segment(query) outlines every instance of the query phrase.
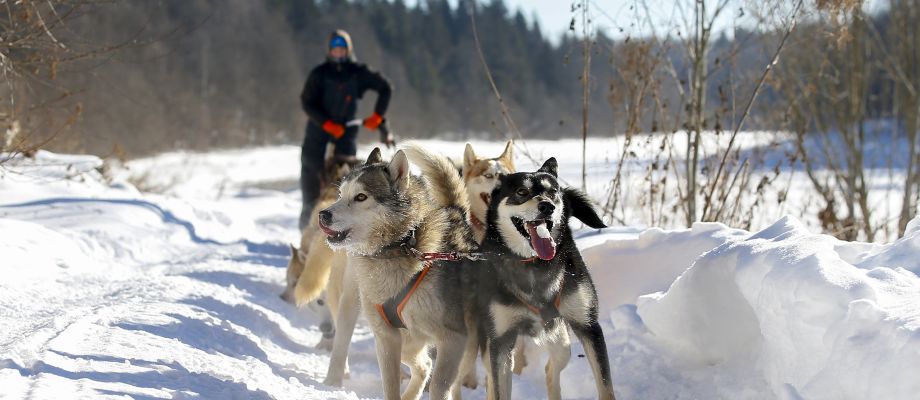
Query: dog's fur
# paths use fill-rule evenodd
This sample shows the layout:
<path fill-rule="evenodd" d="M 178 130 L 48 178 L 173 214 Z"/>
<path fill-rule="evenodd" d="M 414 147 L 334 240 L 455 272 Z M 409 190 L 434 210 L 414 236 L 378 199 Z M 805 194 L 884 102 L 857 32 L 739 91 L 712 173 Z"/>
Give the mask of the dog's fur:
<path fill-rule="evenodd" d="M 559 399 L 561 395 L 559 378 L 570 357 L 568 325 L 581 342 L 594 373 L 599 399 L 614 399 L 605 341 L 597 319 L 598 303 L 595 289 L 585 264 L 572 237 L 568 222 L 572 215 L 593 228 L 605 226 L 585 196 L 574 189 L 561 188 L 557 180 L 557 166 L 554 158 L 549 158 L 537 172 L 509 174 L 501 177 L 499 186 L 493 191 L 487 219 L 487 231 L 481 250 L 488 258 L 479 269 L 478 309 L 482 316 L 480 321 L 483 353 L 489 374 L 489 398 L 495 400 L 511 399 L 512 349 L 519 335 L 531 336 L 548 348 L 550 357 L 546 366 L 548 398 Z M 554 306 L 557 296 L 560 302 L 558 308 Z"/>
<path fill-rule="evenodd" d="M 468 252 L 474 249 L 475 242 L 468 223 L 469 206 L 464 185 L 455 169 L 446 158 L 429 153 L 419 147 L 412 146 L 398 152 L 388 164 L 382 160 L 379 149 L 373 151 L 364 165 L 357 168 L 344 178 L 340 187 L 338 201 L 319 213 L 320 227 L 327 235 L 327 241 L 333 248 L 346 250 L 360 291 L 362 307 L 375 335 L 377 355 L 383 380 L 384 398 L 399 399 L 399 360 L 409 366 L 412 375 L 402 399 L 418 399 L 432 369 L 428 348 L 432 344 L 438 352 L 430 385 L 431 399 L 445 399 L 450 395 L 459 396 L 458 371 L 468 339 L 476 346 L 475 317 L 467 305 L 473 300 L 470 291 L 464 291 L 470 263 L 434 261 L 427 276 L 407 302 L 401 316 L 407 329 L 392 328 L 375 310 L 375 306 L 398 294 L 426 264 L 411 255 L 388 252 L 414 234 L 414 248 L 423 253 L 451 251 Z M 409 175 L 408 153 L 422 171 L 425 178 Z"/>

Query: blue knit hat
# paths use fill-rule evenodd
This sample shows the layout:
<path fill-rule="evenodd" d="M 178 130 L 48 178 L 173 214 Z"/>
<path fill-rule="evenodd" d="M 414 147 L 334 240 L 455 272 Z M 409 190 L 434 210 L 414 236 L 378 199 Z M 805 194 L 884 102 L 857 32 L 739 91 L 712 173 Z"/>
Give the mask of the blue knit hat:
<path fill-rule="evenodd" d="M 332 37 L 329 44 L 329 48 L 331 49 L 339 47 L 344 48 L 347 50 L 349 46 L 347 42 L 343 37 L 337 35 Z"/>

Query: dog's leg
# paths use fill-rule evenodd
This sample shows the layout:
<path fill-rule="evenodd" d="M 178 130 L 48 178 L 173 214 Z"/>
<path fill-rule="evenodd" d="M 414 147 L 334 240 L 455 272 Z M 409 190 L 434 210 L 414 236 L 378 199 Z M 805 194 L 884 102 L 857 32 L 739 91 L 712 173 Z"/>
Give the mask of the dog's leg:
<path fill-rule="evenodd" d="M 519 336 L 515 345 L 514 351 L 513 366 L 513 373 L 519 376 L 522 372 L 523 368 L 527 366 L 527 361 L 525 352 L 526 350 L 526 338 L 523 336 Z"/>
<path fill-rule="evenodd" d="M 466 344 L 466 337 L 462 334 L 452 333 L 438 339 L 437 345 L 437 355 L 432 380 L 430 386 L 430 399 L 435 400 L 448 400 L 452 390 L 455 386 L 459 389 L 456 385 L 459 366 L 464 355 Z"/>
<path fill-rule="evenodd" d="M 586 326 L 580 326 L 577 324 L 572 324 L 572 329 L 582 344 L 587 358 L 594 374 L 599 399 L 606 400 L 615 400 L 611 377 L 610 366 L 605 341 L 601 327 L 597 322 L 590 323 Z"/>
<path fill-rule="evenodd" d="M 512 357 L 513 347 L 517 337 L 517 331 L 511 330 L 500 336 L 489 339 L 488 347 L 490 362 L 490 376 L 491 380 L 489 383 L 490 399 L 495 400 L 510 400 L 511 396 L 511 379 Z"/>
<path fill-rule="evenodd" d="M 400 362 L 402 342 L 400 333 L 397 329 L 384 326 L 381 320 L 374 328 L 375 345 L 378 363 L 381 374 L 384 398 L 386 400 L 393 400 L 400 399 Z"/>
<path fill-rule="evenodd" d="M 485 387 L 488 400 L 495 400 L 495 395 L 492 389 L 495 387 L 494 383 L 492 379 L 492 373 L 490 352 L 488 344 L 484 347 L 486 348 L 482 349 L 481 355 L 484 368 L 486 372 Z"/>
<path fill-rule="evenodd" d="M 474 325 L 468 332 L 464 353 L 460 366 L 460 378 L 462 385 L 471 389 L 476 389 L 478 382 L 476 371 L 476 360 L 478 356 L 479 339 L 478 336 L 478 330 Z"/>
<path fill-rule="evenodd" d="M 336 316 L 336 310 L 328 299 L 330 297 L 328 293 L 326 293 L 310 303 L 312 304 L 316 303 L 315 309 L 321 310 L 323 319 L 320 325 L 320 330 L 322 334 L 321 340 L 314 346 L 315 349 L 325 351 L 331 351 L 333 347 L 334 338 L 336 330 L 335 325 L 333 321 Z"/>
<path fill-rule="evenodd" d="M 428 348 L 422 340 L 413 340 L 410 336 L 406 335 L 401 354 L 402 360 L 410 369 L 410 378 L 405 391 L 402 396 L 402 400 L 417 400 L 420 398 L 431 373 L 431 359 L 429 355 Z"/>
<path fill-rule="evenodd" d="M 340 301 L 338 302 L 335 325 L 337 329 L 335 335 L 326 378 L 324 382 L 327 385 L 341 387 L 343 378 L 347 369 L 347 355 L 360 310 L 360 304 L 357 283 L 353 276 L 352 268 L 346 268 L 344 272 Z"/>
<path fill-rule="evenodd" d="M 545 345 L 549 354 L 549 358 L 545 367 L 547 391 L 547 397 L 551 400 L 561 400 L 561 395 L 560 374 L 568 363 L 571 355 L 570 346 L 570 339 L 566 325 L 560 321 L 556 326 L 553 332 L 548 333 L 549 339 Z"/>

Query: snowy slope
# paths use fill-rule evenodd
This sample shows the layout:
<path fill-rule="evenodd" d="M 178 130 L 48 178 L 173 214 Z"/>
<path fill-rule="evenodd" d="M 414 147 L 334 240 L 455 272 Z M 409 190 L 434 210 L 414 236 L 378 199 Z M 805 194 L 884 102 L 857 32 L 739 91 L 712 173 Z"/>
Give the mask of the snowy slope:
<path fill-rule="evenodd" d="M 320 338 L 316 316 L 280 301 L 289 242 L 295 242 L 299 197 L 295 148 L 268 148 L 208 154 L 172 154 L 131 163 L 128 169 L 102 175 L 102 162 L 94 157 L 40 153 L 35 160 L 16 159 L 0 167 L 0 351 L 0 398 L 94 398 L 128 396 L 136 398 L 378 398 L 380 384 L 371 335 L 360 323 L 350 357 L 351 375 L 343 389 L 321 385 L 329 355 L 312 347 Z M 784 218 L 754 234 L 714 224 L 698 224 L 687 230 L 619 228 L 578 232 L 578 239 L 597 286 L 618 399 L 911 399 L 920 389 L 911 368 L 920 362 L 920 261 L 920 220 L 903 240 L 887 245 L 847 243 L 812 233 L 794 218 Z M 590 370 L 577 344 L 563 376 L 565 398 L 595 397 Z M 514 381 L 515 399 L 541 398 L 545 392 L 539 349 L 529 346 L 530 366 Z M 139 193 L 127 180 L 141 181 L 165 189 L 166 194 Z M 455 152 L 463 147 L 458 143 L 430 142 L 432 148 Z M 484 392 L 464 389 L 464 398 L 484 399 Z M 562 174 L 579 176 L 570 162 Z"/>

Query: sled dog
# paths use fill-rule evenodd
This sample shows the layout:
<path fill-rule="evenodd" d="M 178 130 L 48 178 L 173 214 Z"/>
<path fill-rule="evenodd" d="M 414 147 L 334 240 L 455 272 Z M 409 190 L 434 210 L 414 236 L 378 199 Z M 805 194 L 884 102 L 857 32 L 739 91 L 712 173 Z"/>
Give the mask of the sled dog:
<path fill-rule="evenodd" d="M 362 307 L 374 334 L 385 399 L 399 399 L 400 360 L 408 366 L 412 374 L 402 399 L 418 399 L 431 373 L 430 398 L 445 399 L 451 394 L 456 398 L 459 394 L 457 375 L 468 341 L 476 342 L 474 315 L 467 306 L 473 299 L 473 291 L 464 289 L 471 264 L 456 260 L 474 257 L 475 242 L 468 221 L 469 206 L 463 183 L 456 170 L 446 158 L 432 154 L 415 145 L 397 152 L 389 163 L 383 161 L 379 148 L 373 151 L 364 165 L 356 168 L 344 178 L 339 188 L 339 200 L 319 213 L 319 224 L 332 248 L 346 250 L 359 288 Z M 407 154 L 411 156 L 426 178 L 410 175 Z M 432 370 L 429 346 L 436 348 L 437 356 Z"/>
<path fill-rule="evenodd" d="M 468 201 L 470 205 L 470 219 L 477 242 L 481 242 L 485 234 L 485 221 L 492 191 L 498 182 L 498 176 L 516 172 L 512 154 L 513 142 L 509 140 L 504 150 L 500 156 L 493 158 L 482 158 L 477 156 L 471 144 L 467 143 L 464 152 L 462 171 L 463 180 L 467 190 Z"/>
<path fill-rule="evenodd" d="M 485 235 L 485 222 L 491 194 L 498 183 L 499 176 L 516 172 L 513 156 L 513 143 L 510 139 L 506 144 L 504 151 L 496 158 L 483 158 L 478 156 L 470 143 L 466 144 L 462 163 L 461 172 L 467 190 L 468 200 L 470 204 L 470 221 L 476 241 L 481 243 Z M 478 381 L 474 362 L 463 366 L 462 375 L 462 385 L 474 389 L 478 386 Z M 525 343 L 522 339 L 515 347 L 514 356 L 514 373 L 519 375 L 527 364 L 525 354 Z"/>
<path fill-rule="evenodd" d="M 570 217 L 575 217 L 591 227 L 600 228 L 605 226 L 585 195 L 574 189 L 560 187 L 557 178 L 557 162 L 550 157 L 537 172 L 523 172 L 501 176 L 497 188 L 493 191 L 487 218 L 486 234 L 480 249 L 487 259 L 478 270 L 478 302 L 480 334 L 483 339 L 483 359 L 487 361 L 489 398 L 495 400 L 511 399 L 512 350 L 519 335 L 530 336 L 547 348 L 550 356 L 546 366 L 548 399 L 560 399 L 560 373 L 570 359 L 570 341 L 567 326 L 571 328 L 582 344 L 594 375 L 599 399 L 614 399 L 610 369 L 604 337 L 598 321 L 598 301 L 594 285 L 573 239 L 568 223 Z"/>

